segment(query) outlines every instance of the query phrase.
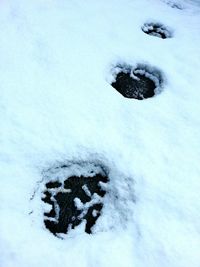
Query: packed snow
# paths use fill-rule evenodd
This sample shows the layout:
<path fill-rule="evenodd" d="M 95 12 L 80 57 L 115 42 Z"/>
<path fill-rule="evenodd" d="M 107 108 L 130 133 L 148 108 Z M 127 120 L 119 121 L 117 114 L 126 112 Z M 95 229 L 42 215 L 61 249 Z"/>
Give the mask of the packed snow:
<path fill-rule="evenodd" d="M 33 0 L 0 0 L 0 7 L 0 166 L 0 267 L 122 267 L 200 267 L 200 125 L 200 0 L 100 0 Z M 105 186 L 107 192 L 103 200 L 103 208 L 91 234 L 84 233 L 85 221 L 66 234 L 54 235 L 44 226 L 44 212 L 49 209 L 49 205 L 43 203 L 41 199 L 46 182 L 65 178 L 66 172 L 61 166 L 70 166 L 67 172 L 78 176 L 89 173 L 93 164 L 105 167 L 110 181 Z M 144 65 L 158 69 L 163 75 L 162 91 L 153 97 L 141 101 L 125 98 L 111 86 L 113 69 L 122 64 L 130 66 Z M 171 30 L 172 38 L 163 39 L 145 34 L 142 30 L 144 23 L 157 22 Z M 76 203 L 80 208 L 82 203 L 76 198 Z M 84 169 L 79 163 L 84 163 Z"/>

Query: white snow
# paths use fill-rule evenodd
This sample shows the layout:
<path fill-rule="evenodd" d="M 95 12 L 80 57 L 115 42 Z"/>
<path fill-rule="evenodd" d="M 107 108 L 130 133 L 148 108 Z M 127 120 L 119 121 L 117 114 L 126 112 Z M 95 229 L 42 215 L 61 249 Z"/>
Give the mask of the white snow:
<path fill-rule="evenodd" d="M 1 0 L 0 5 L 0 200 L 0 267 L 46 267 L 61 266 L 72 267 L 200 267 L 200 261 L 200 163 L 200 90 L 200 6 L 199 1 L 184 0 L 180 1 L 164 0 L 100 0 L 69 0 Z M 94 228 L 94 233 L 90 235 L 84 233 L 84 223 L 60 239 L 51 234 L 44 226 L 41 193 L 44 188 L 44 181 L 48 181 L 48 170 L 52 170 L 52 179 L 56 179 L 53 172 L 56 167 L 76 161 L 76 168 L 68 169 L 80 176 L 79 162 L 99 162 L 109 170 L 108 192 L 105 197 L 103 211 Z M 108 82 L 112 79 L 112 67 L 119 63 L 131 65 L 144 64 L 160 69 L 166 78 L 161 93 L 152 98 L 140 101 L 122 97 Z M 160 22 L 173 30 L 173 37 L 165 40 L 145 34 L 141 29 L 143 24 L 152 20 Z M 182 9 L 172 8 L 174 2 L 181 5 Z M 64 179 L 65 173 L 59 173 L 60 179 Z M 91 172 L 88 164 L 85 172 Z"/>

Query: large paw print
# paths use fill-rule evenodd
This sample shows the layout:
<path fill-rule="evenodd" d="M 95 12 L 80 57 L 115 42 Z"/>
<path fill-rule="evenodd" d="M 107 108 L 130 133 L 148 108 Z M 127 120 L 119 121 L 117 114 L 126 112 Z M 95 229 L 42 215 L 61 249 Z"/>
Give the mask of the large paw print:
<path fill-rule="evenodd" d="M 67 233 L 71 229 L 73 229 L 85 220 L 86 221 L 85 230 L 86 233 L 92 233 L 92 228 L 100 215 L 103 205 L 103 198 L 106 192 L 104 185 L 108 182 L 108 178 L 106 176 L 97 173 L 95 176 L 72 176 L 68 178 L 62 182 L 58 181 L 51 181 L 45 184 L 46 189 L 43 193 L 42 201 L 51 205 L 51 210 L 44 213 L 44 221 L 46 228 L 54 234 L 61 233 Z"/>
<path fill-rule="evenodd" d="M 167 27 L 160 23 L 157 23 L 152 22 L 148 23 L 145 23 L 142 27 L 142 31 L 147 34 L 153 36 L 158 37 L 164 39 L 171 38 L 172 36 L 172 31 Z"/>
<path fill-rule="evenodd" d="M 184 8 L 181 1 L 167 0 L 162 0 L 162 1 L 172 8 L 181 10 L 184 9 Z"/>
<path fill-rule="evenodd" d="M 141 100 L 152 97 L 156 94 L 159 93 L 161 86 L 162 88 L 163 78 L 161 72 L 155 68 L 145 65 L 139 64 L 135 67 L 125 64 L 118 64 L 113 70 L 113 82 L 111 83 L 112 87 L 116 89 L 122 95 L 127 98 L 133 98 L 139 100 Z"/>

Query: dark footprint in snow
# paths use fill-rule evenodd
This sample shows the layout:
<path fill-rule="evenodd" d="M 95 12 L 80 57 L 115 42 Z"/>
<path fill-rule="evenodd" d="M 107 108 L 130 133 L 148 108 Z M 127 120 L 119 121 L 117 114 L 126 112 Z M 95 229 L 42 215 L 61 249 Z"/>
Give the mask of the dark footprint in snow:
<path fill-rule="evenodd" d="M 141 100 L 152 97 L 156 94 L 159 93 L 162 85 L 163 79 L 160 71 L 154 68 L 150 67 L 149 66 L 140 64 L 135 68 L 132 67 L 124 64 L 125 65 L 119 65 L 114 68 L 113 72 L 114 80 L 111 84 L 117 91 L 125 97 L 127 98 L 131 98 L 139 100 Z"/>
<path fill-rule="evenodd" d="M 147 34 L 153 36 L 158 37 L 164 39 L 170 38 L 172 37 L 172 33 L 167 27 L 160 23 L 155 23 L 151 22 L 149 23 L 145 23 L 142 27 L 142 31 Z"/>
<path fill-rule="evenodd" d="M 164 0 L 163 2 L 165 3 L 172 8 L 182 10 L 185 8 L 180 4 L 182 3 L 175 2 L 177 1 L 169 0 Z"/>
<path fill-rule="evenodd" d="M 52 207 L 49 212 L 44 213 L 45 218 L 44 222 L 47 229 L 54 234 L 63 233 L 67 233 L 71 229 L 73 229 L 80 224 L 84 220 L 86 221 L 85 230 L 86 233 L 92 233 L 92 229 L 101 213 L 103 205 L 103 198 L 106 192 L 102 185 L 108 182 L 108 177 L 101 173 L 97 173 L 93 176 L 71 176 L 62 182 L 56 181 L 46 183 L 46 188 L 44 192 L 43 191 L 44 196 L 42 199 L 44 202 L 50 204 Z"/>

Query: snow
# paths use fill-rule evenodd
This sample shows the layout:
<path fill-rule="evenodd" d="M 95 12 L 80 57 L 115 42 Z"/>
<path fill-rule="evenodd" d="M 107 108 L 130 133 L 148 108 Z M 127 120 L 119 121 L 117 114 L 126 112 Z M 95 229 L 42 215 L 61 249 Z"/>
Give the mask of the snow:
<path fill-rule="evenodd" d="M 1 0 L 0 5 L 0 30 L 1 34 L 0 51 L 0 184 L 0 267 L 72 266 L 77 267 L 147 267 L 200 267 L 200 203 L 199 199 L 200 147 L 199 137 L 200 125 L 200 96 L 199 92 L 200 46 L 200 1 L 132 0 L 117 1 L 43 0 L 28 1 L 22 0 Z M 94 228 L 94 233 L 90 235 L 84 233 L 83 223 L 61 239 L 54 236 L 45 227 L 43 221 L 43 206 L 41 195 L 48 170 L 72 162 L 100 163 L 109 170 L 108 192 L 105 197 L 103 211 Z M 140 101 L 122 97 L 108 82 L 112 79 L 112 67 L 121 63 L 131 65 L 143 64 L 153 66 L 162 71 L 166 79 L 161 93 L 152 98 Z M 146 22 L 151 20 L 160 22 L 173 32 L 173 38 L 163 40 L 146 34 L 140 29 Z M 182 9 L 172 8 L 173 3 L 181 4 Z"/>

